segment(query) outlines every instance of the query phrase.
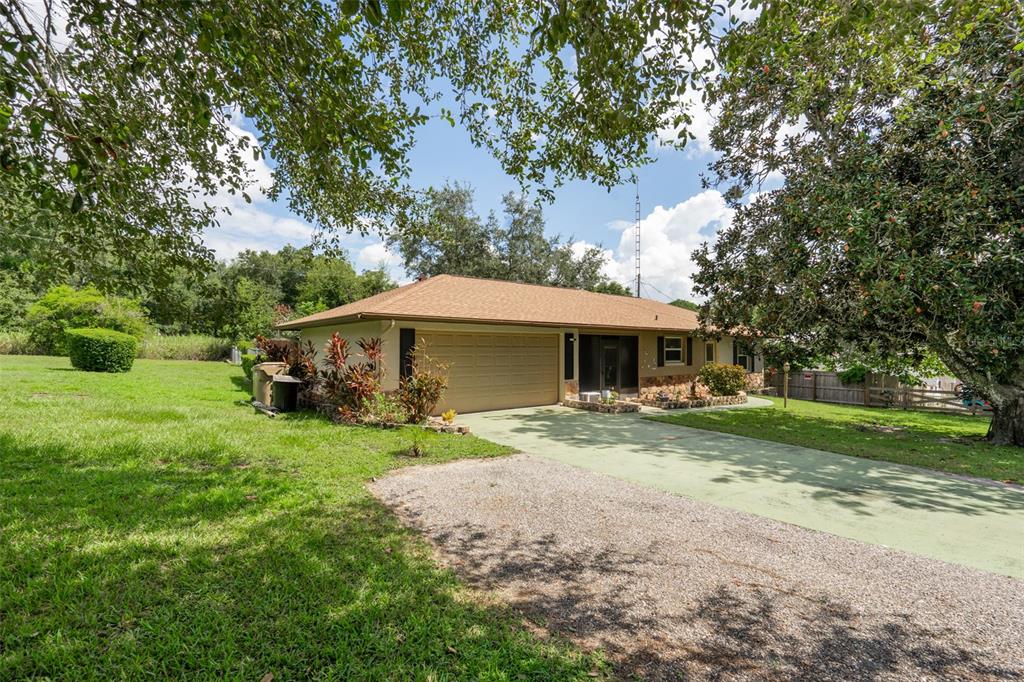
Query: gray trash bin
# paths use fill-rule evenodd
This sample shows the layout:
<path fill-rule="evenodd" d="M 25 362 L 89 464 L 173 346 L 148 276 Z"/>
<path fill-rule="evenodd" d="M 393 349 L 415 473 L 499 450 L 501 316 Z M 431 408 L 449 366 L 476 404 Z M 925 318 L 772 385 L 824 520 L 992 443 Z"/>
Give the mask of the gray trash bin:
<path fill-rule="evenodd" d="M 298 391 L 301 381 L 294 377 L 288 375 L 281 374 L 272 377 L 272 406 L 281 412 L 288 412 L 296 410 L 297 406 Z"/>

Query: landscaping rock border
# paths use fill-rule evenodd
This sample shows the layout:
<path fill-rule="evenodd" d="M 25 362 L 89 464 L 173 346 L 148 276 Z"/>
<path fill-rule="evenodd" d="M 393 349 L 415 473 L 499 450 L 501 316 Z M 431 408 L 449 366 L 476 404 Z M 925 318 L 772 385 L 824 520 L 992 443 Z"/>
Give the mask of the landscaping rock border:
<path fill-rule="evenodd" d="M 563 406 L 596 412 L 613 414 L 639 412 L 640 410 L 640 404 L 635 402 L 620 401 L 616 401 L 610 404 L 599 402 L 593 402 L 570 399 L 568 398 L 562 401 Z"/>
<path fill-rule="evenodd" d="M 639 399 L 639 403 L 646 406 L 655 407 L 662 409 L 684 409 L 743 404 L 747 402 L 747 393 L 742 392 L 733 396 L 713 396 L 705 398 L 699 398 L 680 400 L 673 400 L 665 401 L 654 399 L 645 398 Z"/>
<path fill-rule="evenodd" d="M 418 426 L 426 430 L 430 430 L 440 433 L 449 433 L 466 435 L 471 432 L 470 427 L 453 423 L 446 423 L 441 417 L 428 417 L 427 423 L 419 424 L 377 423 L 366 422 L 352 423 L 341 420 L 338 413 L 338 406 L 332 403 L 313 400 L 307 397 L 299 396 L 298 406 L 300 410 L 312 410 L 338 423 L 379 428 L 398 428 L 404 426 Z"/>

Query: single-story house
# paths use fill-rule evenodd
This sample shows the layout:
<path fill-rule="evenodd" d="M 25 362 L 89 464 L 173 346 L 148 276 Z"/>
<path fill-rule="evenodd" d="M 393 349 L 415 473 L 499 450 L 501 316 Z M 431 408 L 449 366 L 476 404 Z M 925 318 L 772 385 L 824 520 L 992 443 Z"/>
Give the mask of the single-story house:
<path fill-rule="evenodd" d="M 697 335 L 698 323 L 695 312 L 652 300 L 553 287 L 441 274 L 358 301 L 281 324 L 278 329 L 299 331 L 302 345 L 309 340 L 320 353 L 334 331 L 349 340 L 353 347 L 360 337 L 381 337 L 384 350 L 384 390 L 395 390 L 409 363 L 402 361 L 414 346 L 434 360 L 448 364 L 449 386 L 437 412 L 450 408 L 465 412 L 554 404 L 585 391 L 614 390 L 622 394 L 634 394 L 647 387 L 681 385 L 690 382 L 707 360 L 744 365 L 754 384 L 760 377 L 762 360 L 733 338 L 705 339 Z"/>

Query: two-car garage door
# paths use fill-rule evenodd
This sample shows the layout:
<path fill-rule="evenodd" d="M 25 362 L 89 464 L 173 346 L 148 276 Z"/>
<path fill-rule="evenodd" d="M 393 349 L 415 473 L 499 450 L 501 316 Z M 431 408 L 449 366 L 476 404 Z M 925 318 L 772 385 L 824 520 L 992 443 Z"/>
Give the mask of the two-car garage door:
<path fill-rule="evenodd" d="M 558 336 L 554 334 L 508 334 L 423 332 L 416 334 L 430 358 L 448 364 L 449 385 L 444 398 L 435 413 L 451 408 L 459 412 L 471 412 L 529 406 L 552 404 L 558 402 Z"/>

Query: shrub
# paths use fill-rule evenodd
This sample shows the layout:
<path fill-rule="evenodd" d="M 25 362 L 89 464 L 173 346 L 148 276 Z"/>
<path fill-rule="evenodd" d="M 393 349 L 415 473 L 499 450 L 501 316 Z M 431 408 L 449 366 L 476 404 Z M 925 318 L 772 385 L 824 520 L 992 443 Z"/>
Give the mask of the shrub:
<path fill-rule="evenodd" d="M 247 379 L 251 381 L 252 377 L 253 366 L 257 363 L 259 356 L 255 354 L 243 354 L 241 357 L 241 367 Z"/>
<path fill-rule="evenodd" d="M 26 320 L 31 342 L 36 345 L 41 353 L 62 355 L 68 353 L 65 333 L 69 328 L 105 328 L 125 333 L 137 339 L 142 339 L 148 329 L 145 316 L 137 302 L 117 297 L 106 298 L 97 288 L 91 286 L 78 290 L 68 286 L 59 286 L 51 289 L 29 308 Z"/>
<path fill-rule="evenodd" d="M 383 377 L 381 343 L 380 338 L 359 339 L 358 344 L 362 352 L 362 362 L 350 362 L 352 355 L 349 349 L 347 340 L 334 333 L 326 346 L 325 352 L 329 367 L 323 372 L 322 381 L 324 390 L 329 399 L 340 408 L 343 418 L 350 420 L 358 420 L 367 401 L 381 391 L 381 382 Z"/>
<path fill-rule="evenodd" d="M 746 384 L 746 370 L 741 366 L 710 362 L 702 366 L 698 373 L 698 380 L 707 387 L 713 396 L 735 395 L 744 389 Z"/>
<path fill-rule="evenodd" d="M 0 332 L 0 355 L 30 355 L 39 354 L 39 349 L 31 340 L 28 332 L 24 331 L 7 331 L 5 332 Z"/>
<path fill-rule="evenodd" d="M 88 371 L 126 372 L 131 369 L 137 350 L 137 340 L 133 336 L 108 329 L 92 328 L 69 329 L 66 334 L 71 364 L 76 368 Z"/>
<path fill-rule="evenodd" d="M 408 419 L 408 415 L 400 400 L 394 396 L 383 393 L 377 393 L 363 401 L 360 421 L 366 424 L 375 425 L 383 425 L 404 424 Z"/>
<path fill-rule="evenodd" d="M 311 341 L 307 340 L 305 345 L 298 344 L 294 352 L 294 359 L 288 370 L 289 375 L 298 379 L 302 382 L 301 388 L 306 394 L 314 392 L 319 382 L 319 372 L 316 361 L 317 352 Z"/>
<path fill-rule="evenodd" d="M 143 340 L 140 346 L 138 357 L 147 359 L 180 360 L 219 361 L 229 357 L 232 345 L 229 340 L 199 334 L 181 335 L 149 336 Z"/>
<path fill-rule="evenodd" d="M 260 354 L 260 362 L 288 362 L 293 350 L 291 342 L 285 339 L 270 339 L 258 334 L 255 338 L 255 342 Z"/>
<path fill-rule="evenodd" d="M 409 416 L 409 422 L 418 424 L 424 422 L 442 398 L 448 382 L 446 366 L 432 361 L 426 356 L 417 359 L 413 354 L 415 359 L 408 375 L 400 380 L 399 397 Z"/>
<path fill-rule="evenodd" d="M 842 384 L 846 385 L 862 383 L 865 379 L 870 370 L 865 365 L 854 365 L 836 374 Z"/>

